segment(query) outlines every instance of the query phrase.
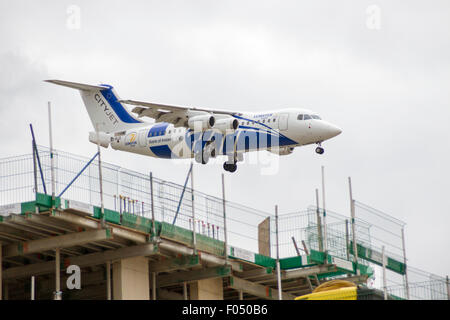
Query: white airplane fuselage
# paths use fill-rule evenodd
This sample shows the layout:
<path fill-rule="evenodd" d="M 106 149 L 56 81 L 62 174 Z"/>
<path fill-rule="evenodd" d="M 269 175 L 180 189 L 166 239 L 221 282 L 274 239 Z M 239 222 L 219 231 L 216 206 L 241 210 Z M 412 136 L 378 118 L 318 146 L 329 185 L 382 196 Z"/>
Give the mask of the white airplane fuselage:
<path fill-rule="evenodd" d="M 235 130 L 222 131 L 214 128 L 203 131 L 197 131 L 184 127 L 176 127 L 172 124 L 164 122 L 155 123 L 147 127 L 136 128 L 113 134 L 111 141 L 111 147 L 116 150 L 120 150 L 160 158 L 183 159 L 190 158 L 210 144 L 215 151 L 214 156 L 263 150 L 268 150 L 282 155 L 291 153 L 294 147 L 322 142 L 339 134 L 341 129 L 321 119 L 313 119 L 299 120 L 298 115 L 315 115 L 315 113 L 304 109 L 285 109 L 271 112 L 257 113 L 246 113 L 235 117 L 239 122 L 239 127 Z"/>

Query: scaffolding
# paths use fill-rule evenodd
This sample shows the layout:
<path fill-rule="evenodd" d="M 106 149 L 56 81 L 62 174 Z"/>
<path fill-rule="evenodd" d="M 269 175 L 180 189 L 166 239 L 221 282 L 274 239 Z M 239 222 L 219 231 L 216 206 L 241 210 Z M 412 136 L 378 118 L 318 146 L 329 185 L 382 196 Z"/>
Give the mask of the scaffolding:
<path fill-rule="evenodd" d="M 123 226 L 156 237 L 164 238 L 189 247 L 220 257 L 238 259 L 252 266 L 263 267 L 264 271 L 245 270 L 255 279 L 267 282 L 273 289 L 276 285 L 275 271 L 277 266 L 276 229 L 274 214 L 210 195 L 188 187 L 160 179 L 149 173 L 141 173 L 107 163 L 102 163 L 102 188 L 104 215 L 100 211 L 101 206 L 98 163 L 87 158 L 61 151 L 53 150 L 55 189 L 58 203 L 49 203 L 46 185 L 50 185 L 51 167 L 50 152 L 48 148 L 37 146 L 43 177 L 35 167 L 32 154 L 0 159 L 0 215 L 8 216 L 12 213 L 26 215 L 47 211 L 53 206 L 65 211 L 69 210 L 87 213 L 96 219 L 105 218 L 109 224 Z M 355 200 L 355 232 L 356 246 L 352 243 L 353 236 L 349 217 L 327 209 L 326 247 L 328 252 L 323 251 L 324 227 L 320 217 L 324 214 L 323 209 L 313 205 L 303 211 L 278 214 L 279 260 L 283 282 L 287 284 L 286 292 L 291 295 L 309 292 L 322 281 L 344 277 L 349 278 L 361 275 L 356 281 L 363 283 L 368 279 L 372 287 L 383 290 L 392 299 L 448 299 L 448 280 L 407 266 L 404 242 L 404 229 L 405 223 Z M 312 268 L 301 288 L 289 282 L 297 274 L 304 276 L 306 268 Z M 358 260 L 354 262 L 353 247 L 357 248 Z M 387 275 L 381 277 L 381 270 Z M 195 207 L 195 219 L 192 215 Z M 224 218 L 226 211 L 226 225 Z"/>

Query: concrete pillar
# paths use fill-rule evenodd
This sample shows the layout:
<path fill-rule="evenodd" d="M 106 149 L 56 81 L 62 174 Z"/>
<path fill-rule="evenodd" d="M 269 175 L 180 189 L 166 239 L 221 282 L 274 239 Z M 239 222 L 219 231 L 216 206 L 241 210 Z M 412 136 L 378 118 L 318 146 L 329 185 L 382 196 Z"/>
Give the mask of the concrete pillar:
<path fill-rule="evenodd" d="M 149 274 L 148 259 L 144 257 L 135 257 L 133 258 L 123 259 L 113 263 L 113 296 L 114 300 L 149 300 Z"/>
<path fill-rule="evenodd" d="M 215 278 L 211 279 L 200 280 L 190 284 L 190 300 L 223 300 L 223 282 L 222 278 Z"/>
<path fill-rule="evenodd" d="M 258 244 L 259 254 L 261 254 L 269 257 L 271 256 L 270 239 L 270 217 L 268 217 L 258 225 Z"/>

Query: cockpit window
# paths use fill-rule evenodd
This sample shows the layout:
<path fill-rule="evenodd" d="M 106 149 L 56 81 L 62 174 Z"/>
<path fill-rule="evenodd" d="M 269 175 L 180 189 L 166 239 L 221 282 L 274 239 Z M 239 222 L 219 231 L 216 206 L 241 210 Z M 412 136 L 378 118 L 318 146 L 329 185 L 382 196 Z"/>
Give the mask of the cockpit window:
<path fill-rule="evenodd" d="M 315 119 L 321 120 L 321 118 L 317 115 L 311 115 L 312 118 Z"/>
<path fill-rule="evenodd" d="M 307 114 L 303 115 L 303 120 L 307 120 L 311 119 L 311 116 L 309 115 L 305 115 Z"/>
<path fill-rule="evenodd" d="M 303 120 L 303 114 L 299 114 L 297 118 L 297 120 Z"/>

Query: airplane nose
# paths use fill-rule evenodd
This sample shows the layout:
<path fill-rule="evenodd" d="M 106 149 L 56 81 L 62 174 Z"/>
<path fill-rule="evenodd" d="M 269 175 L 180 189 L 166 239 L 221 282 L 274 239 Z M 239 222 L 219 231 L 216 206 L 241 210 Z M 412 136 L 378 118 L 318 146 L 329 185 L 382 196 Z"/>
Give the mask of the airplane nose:
<path fill-rule="evenodd" d="M 334 137 L 342 133 L 342 129 L 334 125 L 331 125 L 331 123 L 328 127 L 328 134 L 329 138 L 330 138 Z"/>

